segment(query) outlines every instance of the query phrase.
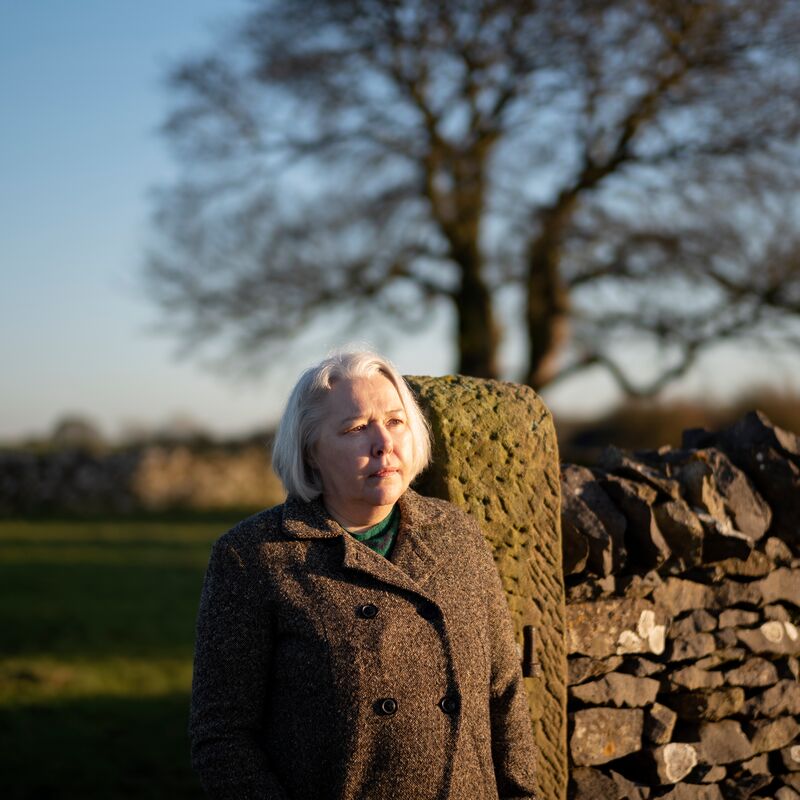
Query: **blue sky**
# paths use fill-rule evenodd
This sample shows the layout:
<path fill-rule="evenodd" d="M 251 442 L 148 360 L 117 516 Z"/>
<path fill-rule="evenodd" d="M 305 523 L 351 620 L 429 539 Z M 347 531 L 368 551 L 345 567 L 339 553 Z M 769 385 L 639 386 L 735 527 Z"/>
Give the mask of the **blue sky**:
<path fill-rule="evenodd" d="M 266 380 L 236 385 L 204 370 L 196 363 L 175 361 L 173 341 L 148 333 L 156 312 L 136 291 L 135 278 L 150 237 L 148 190 L 169 180 L 174 168 L 157 129 L 170 105 L 162 80 L 169 64 L 212 41 L 215 28 L 248 2 L 239 0 L 0 0 L 0 267 L 4 284 L 0 299 L 0 368 L 3 377 L 0 440 L 48 430 L 64 412 L 82 413 L 97 421 L 106 434 L 115 437 L 126 424 L 158 425 L 178 414 L 187 414 L 215 432 L 243 432 L 275 420 L 288 389 L 304 364 L 289 364 Z M 697 370 L 680 390 L 722 396 L 738 388 L 728 380 L 720 387 L 719 374 L 777 378 L 777 385 L 790 385 L 798 362 L 766 367 L 731 350 Z M 453 369 L 453 352 L 447 332 L 451 321 L 444 316 L 421 337 L 399 341 L 389 352 L 403 372 L 439 374 Z M 589 376 L 544 395 L 555 411 L 590 414 L 609 407 L 616 395 L 608 379 Z M 502 355 L 508 365 L 516 362 L 519 342 L 509 341 Z M 322 340 L 319 353 L 340 342 Z"/>

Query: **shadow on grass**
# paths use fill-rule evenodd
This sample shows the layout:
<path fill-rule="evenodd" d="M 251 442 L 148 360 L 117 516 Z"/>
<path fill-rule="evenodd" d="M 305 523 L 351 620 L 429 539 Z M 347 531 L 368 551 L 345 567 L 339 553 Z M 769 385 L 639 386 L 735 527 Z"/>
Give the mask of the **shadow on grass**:
<path fill-rule="evenodd" d="M 191 657 L 194 643 L 194 626 L 204 573 L 205 552 L 196 565 L 154 563 L 69 563 L 62 561 L 43 561 L 2 564 L 0 568 L 0 626 L 4 656 L 41 655 L 93 657 L 125 656 L 143 658 L 155 656 L 169 658 Z"/>
<path fill-rule="evenodd" d="M 190 767 L 187 730 L 189 694 L 174 695 L 138 698 L 96 697 L 57 702 L 46 706 L 37 704 L 0 708 L 0 770 L 3 800 L 56 800 L 115 800 L 122 797 L 149 800 L 202 798 L 203 794 Z"/>

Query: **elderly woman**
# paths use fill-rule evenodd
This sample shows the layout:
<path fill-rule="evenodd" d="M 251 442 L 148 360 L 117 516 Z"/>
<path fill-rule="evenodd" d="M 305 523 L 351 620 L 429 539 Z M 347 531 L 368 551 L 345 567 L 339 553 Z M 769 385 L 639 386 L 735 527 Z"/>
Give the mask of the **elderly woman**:
<path fill-rule="evenodd" d="M 408 485 L 430 460 L 430 429 L 403 379 L 386 359 L 367 351 L 332 356 L 304 373 L 291 394 L 276 437 L 272 462 L 288 493 L 286 502 L 242 521 L 215 543 L 203 588 L 198 619 L 190 724 L 193 763 L 210 797 L 286 800 L 487 800 L 535 798 L 533 741 L 526 694 L 505 596 L 490 551 L 476 522 L 450 503 L 417 495 Z"/>

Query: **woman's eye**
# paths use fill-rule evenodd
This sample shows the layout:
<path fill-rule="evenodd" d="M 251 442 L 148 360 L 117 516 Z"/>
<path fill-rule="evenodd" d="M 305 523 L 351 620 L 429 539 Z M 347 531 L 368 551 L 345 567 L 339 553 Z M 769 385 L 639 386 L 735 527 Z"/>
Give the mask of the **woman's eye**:
<path fill-rule="evenodd" d="M 400 425 L 404 424 L 404 420 L 398 418 L 394 418 L 389 420 L 389 425 Z"/>
<path fill-rule="evenodd" d="M 366 427 L 364 424 L 360 424 L 352 427 L 347 431 L 348 433 L 353 432 L 357 432 L 362 430 Z"/>

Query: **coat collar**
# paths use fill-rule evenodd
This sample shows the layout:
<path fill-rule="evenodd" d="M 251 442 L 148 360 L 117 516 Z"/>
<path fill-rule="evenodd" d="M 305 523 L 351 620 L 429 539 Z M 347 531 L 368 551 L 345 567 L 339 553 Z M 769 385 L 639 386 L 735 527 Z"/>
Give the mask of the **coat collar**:
<path fill-rule="evenodd" d="M 308 503 L 291 496 L 285 502 L 283 512 L 283 526 L 286 533 L 297 539 L 328 538 L 339 538 L 341 563 L 344 568 L 365 572 L 378 580 L 427 596 L 424 588 L 429 579 L 442 566 L 434 550 L 426 541 L 439 514 L 424 498 L 409 488 L 399 499 L 400 523 L 390 560 L 371 550 L 368 546 L 349 535 L 330 516 L 319 498 Z"/>

